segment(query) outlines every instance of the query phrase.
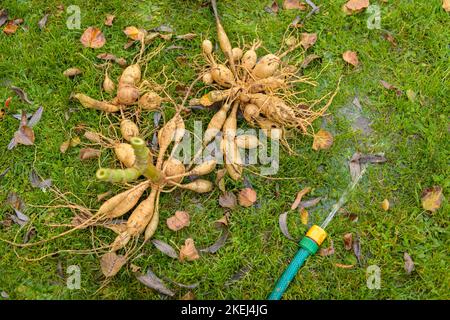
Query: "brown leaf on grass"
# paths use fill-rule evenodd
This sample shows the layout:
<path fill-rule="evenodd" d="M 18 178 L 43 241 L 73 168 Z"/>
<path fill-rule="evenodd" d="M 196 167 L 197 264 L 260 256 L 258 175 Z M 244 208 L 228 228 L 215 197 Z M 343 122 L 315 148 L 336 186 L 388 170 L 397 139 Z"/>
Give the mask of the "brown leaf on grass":
<path fill-rule="evenodd" d="M 307 56 L 306 57 L 303 61 L 300 66 L 301 68 L 305 68 L 313 61 L 317 59 L 321 59 L 319 58 L 321 57 L 315 54 L 311 54 Z"/>
<path fill-rule="evenodd" d="M 349 0 L 345 5 L 344 3 L 343 10 L 344 12 L 349 15 L 363 11 L 363 10 L 369 6 L 369 0 Z"/>
<path fill-rule="evenodd" d="M 329 256 L 334 254 L 335 252 L 334 243 L 333 245 L 333 240 L 330 239 L 330 247 L 326 248 L 321 248 L 319 251 L 319 255 L 324 257 L 325 256 Z"/>
<path fill-rule="evenodd" d="M 218 229 L 225 227 L 227 227 L 229 222 L 229 213 L 225 213 L 223 217 L 219 219 L 214 222 L 214 226 Z"/>
<path fill-rule="evenodd" d="M 238 200 L 240 205 L 244 207 L 249 207 L 253 205 L 256 201 L 257 199 L 257 195 L 255 190 L 251 188 L 243 188 L 245 189 L 241 190 L 238 196 Z"/>
<path fill-rule="evenodd" d="M 404 267 L 407 274 L 411 274 L 415 267 L 414 263 L 410 255 L 406 252 L 404 252 Z"/>
<path fill-rule="evenodd" d="M 177 231 L 187 226 L 189 226 L 190 222 L 190 218 L 188 213 L 184 211 L 176 211 L 174 215 L 168 218 L 166 221 L 168 228 L 173 231 Z"/>
<path fill-rule="evenodd" d="M 358 235 L 357 234 L 352 244 L 353 248 L 353 251 L 357 259 L 359 264 L 361 265 L 361 247 L 360 240 Z"/>
<path fill-rule="evenodd" d="M 356 67 L 357 66 L 359 65 L 359 60 L 356 52 L 349 50 L 347 51 L 345 51 L 342 56 L 344 61 Z"/>
<path fill-rule="evenodd" d="M 303 11 L 307 9 L 307 5 L 303 2 L 301 2 L 298 0 L 284 0 L 283 3 L 283 8 L 286 10 L 293 10 L 297 9 Z"/>
<path fill-rule="evenodd" d="M 180 35 L 176 36 L 175 38 L 179 40 L 191 40 L 195 38 L 196 36 L 197 38 L 197 34 L 193 33 L 186 33 L 188 34 Z"/>
<path fill-rule="evenodd" d="M 118 255 L 114 252 L 109 252 L 105 254 L 101 257 L 101 259 L 100 264 L 102 272 L 105 276 L 106 277 L 112 277 L 117 274 L 122 267 L 127 261 L 128 260 L 124 257 L 126 256 Z"/>
<path fill-rule="evenodd" d="M 388 211 L 390 207 L 390 204 L 388 199 L 384 199 L 382 203 L 381 202 L 381 206 L 384 211 Z"/>
<path fill-rule="evenodd" d="M 215 183 L 222 192 L 225 192 L 225 184 L 224 177 L 227 172 L 226 168 L 222 168 L 224 169 L 219 169 L 216 174 L 216 176 Z"/>
<path fill-rule="evenodd" d="M 101 152 L 100 150 L 91 148 L 82 148 L 81 150 L 80 148 L 79 158 L 81 161 L 85 160 L 97 158 L 100 156 Z"/>
<path fill-rule="evenodd" d="M 237 204 L 237 200 L 235 194 L 227 191 L 220 195 L 219 200 L 219 205 L 222 207 L 231 209 L 235 208 Z"/>
<path fill-rule="evenodd" d="M 307 49 L 314 45 L 317 40 L 317 34 L 315 33 L 302 33 L 301 36 L 301 40 L 300 42 L 304 49 Z"/>
<path fill-rule="evenodd" d="M 380 82 L 384 88 L 388 89 L 389 90 L 395 91 L 397 96 L 399 96 L 403 94 L 402 90 L 399 89 L 393 85 L 383 80 L 380 80 Z"/>
<path fill-rule="evenodd" d="M 127 26 L 123 31 L 128 38 L 133 40 L 135 41 L 139 41 L 143 39 L 147 35 L 147 31 L 144 29 L 138 29 L 137 27 L 133 26 Z"/>
<path fill-rule="evenodd" d="M 316 151 L 320 149 L 329 149 L 333 143 L 333 137 L 331 133 L 325 130 L 321 129 L 314 135 L 313 145 L 312 143 L 312 149 Z"/>
<path fill-rule="evenodd" d="M 1 11 L 0 9 L 0 27 L 2 26 L 7 22 L 8 18 L 8 13 L 6 9 L 2 9 Z"/>
<path fill-rule="evenodd" d="M 115 19 L 115 15 L 109 14 L 107 14 L 105 20 L 104 25 L 108 26 L 112 26 L 113 24 L 113 20 Z"/>
<path fill-rule="evenodd" d="M 84 47 L 95 48 L 99 48 L 103 47 L 106 42 L 106 39 L 104 35 L 100 29 L 96 27 L 88 27 L 81 36 L 80 41 L 83 45 Z"/>
<path fill-rule="evenodd" d="M 442 8 L 447 12 L 450 12 L 450 0 L 443 0 Z"/>
<path fill-rule="evenodd" d="M 264 9 L 267 13 L 273 14 L 277 14 L 279 10 L 279 6 L 277 1 L 276 0 L 269 6 L 265 6 Z"/>
<path fill-rule="evenodd" d="M 345 249 L 346 250 L 348 251 L 352 249 L 353 242 L 353 238 L 352 233 L 346 233 L 343 237 L 344 241 L 344 245 Z"/>
<path fill-rule="evenodd" d="M 158 240 L 155 239 L 151 241 L 155 247 L 164 254 L 174 259 L 178 259 L 178 256 L 174 248 L 165 242 Z"/>
<path fill-rule="evenodd" d="M 73 77 L 77 75 L 82 74 L 82 72 L 79 68 L 73 67 L 74 68 L 69 68 L 63 72 L 63 75 L 66 77 Z"/>
<path fill-rule="evenodd" d="M 201 252 L 210 253 L 214 254 L 215 253 L 221 248 L 224 246 L 230 234 L 229 230 L 225 224 L 220 225 L 219 223 L 215 223 L 215 227 L 220 227 L 222 230 L 222 232 L 218 239 L 211 245 L 205 248 L 200 249 Z"/>
<path fill-rule="evenodd" d="M 298 208 L 300 208 L 300 210 L 304 208 L 307 208 L 315 206 L 321 201 L 321 197 L 317 197 L 315 198 L 299 202 Z"/>
<path fill-rule="evenodd" d="M 185 244 L 181 246 L 179 255 L 179 259 L 182 261 L 187 260 L 187 261 L 191 261 L 196 260 L 200 258 L 199 254 L 195 246 L 194 240 L 191 238 L 189 238 L 185 240 Z"/>
<path fill-rule="evenodd" d="M 433 187 L 425 189 L 422 193 L 421 202 L 422 202 L 422 206 L 425 210 L 433 212 L 433 213 L 440 208 L 443 200 L 442 188 L 439 186 L 433 186 Z"/>
<path fill-rule="evenodd" d="M 10 86 L 10 89 L 16 93 L 18 97 L 22 100 L 21 101 L 31 105 L 33 103 L 28 97 L 27 93 L 22 89 L 18 87 L 14 86 Z"/>
<path fill-rule="evenodd" d="M 18 25 L 13 22 L 15 21 L 9 21 L 4 28 L 3 31 L 5 34 L 10 35 L 14 34 L 17 30 L 18 29 Z"/>
<path fill-rule="evenodd" d="M 280 213 L 279 220 L 279 226 L 282 233 L 287 239 L 294 241 L 296 241 L 290 234 L 288 230 L 287 221 L 287 219 L 288 211 L 281 214 Z"/>
<path fill-rule="evenodd" d="M 147 271 L 146 275 L 138 275 L 136 276 L 139 282 L 140 282 L 146 286 L 159 292 L 160 293 L 171 297 L 175 295 L 175 293 L 171 290 L 167 288 L 160 278 L 159 278 L 152 272 L 150 268 Z"/>
<path fill-rule="evenodd" d="M 195 300 L 196 298 L 193 292 L 191 291 L 189 291 L 181 297 L 180 300 Z"/>
<path fill-rule="evenodd" d="M 24 125 L 25 126 L 21 126 L 19 130 L 15 132 L 14 139 L 16 143 L 26 145 L 33 145 L 35 140 L 35 135 L 33 130 L 31 127 Z"/>
<path fill-rule="evenodd" d="M 39 20 L 38 25 L 39 29 L 42 30 L 44 29 L 47 24 L 49 15 L 51 14 L 48 13 L 46 14 Z"/>
<path fill-rule="evenodd" d="M 354 265 L 349 265 L 337 263 L 335 263 L 335 266 L 339 268 L 346 269 L 350 269 L 354 267 Z"/>
<path fill-rule="evenodd" d="M 68 149 L 70 146 L 70 140 L 66 140 L 68 141 L 65 141 L 61 144 L 59 148 L 60 152 L 64 154 Z"/>
<path fill-rule="evenodd" d="M 307 225 L 308 223 L 309 214 L 307 210 L 305 208 L 301 208 L 300 212 L 300 216 L 301 222 L 302 224 Z"/>
<path fill-rule="evenodd" d="M 395 47 L 397 46 L 397 42 L 391 33 L 385 32 L 383 35 L 384 39 L 385 39 L 394 47 Z"/>
<path fill-rule="evenodd" d="M 301 201 L 303 196 L 312 190 L 311 189 L 310 187 L 309 187 L 305 187 L 307 188 L 304 188 L 298 192 L 294 201 L 291 206 L 291 210 L 297 209 Z"/>

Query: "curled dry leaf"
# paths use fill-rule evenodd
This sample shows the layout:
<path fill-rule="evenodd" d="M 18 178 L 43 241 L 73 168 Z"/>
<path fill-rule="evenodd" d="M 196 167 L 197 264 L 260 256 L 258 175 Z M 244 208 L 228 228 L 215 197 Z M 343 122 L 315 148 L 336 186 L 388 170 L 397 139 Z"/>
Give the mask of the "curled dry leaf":
<path fill-rule="evenodd" d="M 317 40 L 317 34 L 315 33 L 302 33 L 301 36 L 301 44 L 305 50 L 306 49 L 307 49 L 314 45 Z"/>
<path fill-rule="evenodd" d="M 442 8 L 447 12 L 450 12 L 450 0 L 443 0 Z"/>
<path fill-rule="evenodd" d="M 3 31 L 5 34 L 10 35 L 14 34 L 17 30 L 18 29 L 18 25 L 13 22 L 15 21 L 9 21 L 4 28 Z"/>
<path fill-rule="evenodd" d="M 299 205 L 298 204 L 298 208 L 303 209 L 303 208 L 307 208 L 315 206 L 321 201 L 321 197 L 317 197 L 309 200 L 301 201 Z"/>
<path fill-rule="evenodd" d="M 139 40 L 139 41 L 143 39 L 146 36 L 147 32 L 145 29 L 138 29 L 137 27 L 133 26 L 128 26 L 130 27 L 126 27 L 123 31 L 127 37 L 135 41 Z"/>
<path fill-rule="evenodd" d="M 282 233 L 287 239 L 294 241 L 296 241 L 290 234 L 288 230 L 287 221 L 287 219 L 288 211 L 281 214 L 280 213 L 279 220 L 279 226 Z"/>
<path fill-rule="evenodd" d="M 244 207 L 249 207 L 253 205 L 256 201 L 257 199 L 257 195 L 255 190 L 251 188 L 244 188 L 244 189 L 240 191 L 238 198 L 239 202 L 240 205 Z"/>
<path fill-rule="evenodd" d="M 225 191 L 224 193 L 220 195 L 219 200 L 219 205 L 222 207 L 231 209 L 235 208 L 237 204 L 237 200 L 235 194 L 231 192 Z"/>
<path fill-rule="evenodd" d="M 166 220 L 167 225 L 170 230 L 177 231 L 187 226 L 189 226 L 190 222 L 190 218 L 188 213 L 184 211 L 176 211 L 174 215 L 170 217 Z"/>
<path fill-rule="evenodd" d="M 422 199 L 421 197 L 422 205 L 422 206 L 425 210 L 433 212 L 433 213 L 440 208 L 443 200 L 442 188 L 439 186 L 433 186 L 433 187 L 425 189 L 422 194 Z"/>
<path fill-rule="evenodd" d="M 8 13 L 6 9 L 1 9 L 0 12 L 0 27 L 4 25 L 7 22 L 8 18 Z"/>
<path fill-rule="evenodd" d="M 107 26 L 112 26 L 113 24 L 113 20 L 115 19 L 115 15 L 109 14 L 107 14 L 105 20 L 104 24 Z"/>
<path fill-rule="evenodd" d="M 353 248 L 353 251 L 357 259 L 359 264 L 361 265 L 361 247 L 360 240 L 358 235 L 357 234 L 352 244 Z"/>
<path fill-rule="evenodd" d="M 189 238 L 185 240 L 185 244 L 181 247 L 179 255 L 180 260 L 183 261 L 185 260 L 190 261 L 196 260 L 200 258 L 199 254 L 195 246 L 194 240 L 191 238 Z"/>
<path fill-rule="evenodd" d="M 388 199 L 384 199 L 382 203 L 381 202 L 381 206 L 384 211 L 388 211 L 390 207 L 390 204 Z"/>
<path fill-rule="evenodd" d="M 345 249 L 346 250 L 348 251 L 352 249 L 353 242 L 353 238 L 352 233 L 346 233 L 343 237 L 344 241 L 344 245 Z"/>
<path fill-rule="evenodd" d="M 223 224 L 222 223 L 221 229 L 222 227 L 222 232 L 218 239 L 215 242 L 215 243 L 208 247 L 204 248 L 200 250 L 201 252 L 210 253 L 214 254 L 215 253 L 221 248 L 224 246 L 230 234 L 230 233 L 227 227 Z M 218 222 L 215 226 L 219 226 Z"/>
<path fill-rule="evenodd" d="M 306 57 L 303 61 L 300 67 L 302 68 L 306 68 L 311 62 L 317 59 L 321 59 L 319 58 L 321 57 L 315 54 L 311 54 L 307 56 Z"/>
<path fill-rule="evenodd" d="M 157 277 L 151 270 L 152 269 L 148 269 L 146 275 L 137 275 L 137 279 L 143 284 L 149 288 L 153 289 L 157 291 L 162 294 L 173 297 L 175 294 L 174 292 L 167 288 L 160 278 Z"/>
<path fill-rule="evenodd" d="M 381 85 L 385 88 L 389 90 L 395 91 L 395 92 L 397 96 L 401 96 L 403 94 L 402 90 L 399 89 L 393 85 L 383 80 L 380 80 Z"/>
<path fill-rule="evenodd" d="M 277 1 L 273 1 L 271 5 L 269 6 L 267 6 L 263 9 L 267 12 L 271 14 L 275 14 L 278 13 L 279 9 L 279 6 Z"/>
<path fill-rule="evenodd" d="M 114 252 L 108 252 L 101 257 L 101 261 L 100 264 L 102 272 L 105 276 L 106 277 L 112 277 L 117 274 L 122 267 L 126 262 L 127 261 L 125 257 L 121 255 L 118 255 Z"/>
<path fill-rule="evenodd" d="M 311 189 L 310 187 L 305 187 L 307 188 L 304 188 L 298 192 L 296 197 L 294 201 L 291 206 L 291 210 L 297 209 L 301 201 L 303 196 L 312 190 Z"/>
<path fill-rule="evenodd" d="M 406 252 L 404 252 L 404 267 L 407 274 L 411 274 L 415 267 L 414 263 L 410 255 Z"/>
<path fill-rule="evenodd" d="M 369 0 L 349 0 L 343 7 L 343 11 L 348 15 L 349 15 L 363 11 L 363 10 L 369 6 Z"/>
<path fill-rule="evenodd" d="M 346 62 L 356 67 L 357 66 L 359 65 L 359 60 L 356 52 L 349 50 L 347 51 L 345 51 L 342 56 L 345 62 Z"/>
<path fill-rule="evenodd" d="M 32 169 L 30 173 L 29 178 L 31 185 L 36 188 L 40 188 L 40 189 L 44 190 L 52 185 L 52 180 L 50 179 L 43 179 L 38 175 L 34 169 Z"/>
<path fill-rule="evenodd" d="M 27 93 L 22 89 L 18 87 L 14 86 L 10 86 L 10 89 L 16 93 L 18 95 L 22 102 L 24 102 L 31 105 L 33 103 L 28 97 Z"/>
<path fill-rule="evenodd" d="M 73 67 L 74 68 L 69 68 L 63 72 L 63 75 L 67 77 L 74 77 L 74 76 L 82 74 L 82 72 L 79 68 Z"/>
<path fill-rule="evenodd" d="M 162 241 L 154 239 L 155 240 L 152 240 L 153 245 L 160 251 L 166 255 L 174 259 L 178 259 L 178 256 L 174 248 L 168 244 Z"/>
<path fill-rule="evenodd" d="M 42 30 L 44 29 L 47 24 L 49 15 L 48 13 L 46 14 L 39 20 L 38 25 L 39 29 Z"/>
<path fill-rule="evenodd" d="M 307 225 L 308 223 L 309 214 L 307 210 L 305 208 L 301 208 L 300 212 L 300 216 L 301 222 L 302 224 Z"/>
<path fill-rule="evenodd" d="M 175 37 L 176 39 L 183 40 L 191 40 L 197 36 L 195 33 L 187 33 L 189 34 L 180 35 Z"/>
<path fill-rule="evenodd" d="M 322 256 L 329 256 L 334 254 L 335 252 L 334 243 L 333 245 L 333 240 L 330 239 L 330 247 L 326 248 L 321 248 L 319 252 L 319 255 Z"/>
<path fill-rule="evenodd" d="M 106 39 L 104 35 L 99 28 L 95 27 L 88 27 L 81 36 L 80 41 L 82 43 L 84 47 L 95 48 L 101 48 L 106 43 Z"/>
<path fill-rule="evenodd" d="M 97 158 L 100 156 L 101 152 L 100 150 L 91 148 L 81 148 L 80 151 L 79 156 L 80 160 L 86 160 L 90 159 Z"/>
<path fill-rule="evenodd" d="M 303 11 L 307 9 L 307 5 L 303 2 L 301 2 L 298 0 L 284 0 L 283 3 L 283 8 L 286 10 L 293 10 L 297 9 Z"/>
<path fill-rule="evenodd" d="M 325 130 L 321 129 L 314 135 L 314 138 L 312 148 L 314 150 L 325 149 L 329 149 L 333 143 L 333 137 L 331 133 Z"/>

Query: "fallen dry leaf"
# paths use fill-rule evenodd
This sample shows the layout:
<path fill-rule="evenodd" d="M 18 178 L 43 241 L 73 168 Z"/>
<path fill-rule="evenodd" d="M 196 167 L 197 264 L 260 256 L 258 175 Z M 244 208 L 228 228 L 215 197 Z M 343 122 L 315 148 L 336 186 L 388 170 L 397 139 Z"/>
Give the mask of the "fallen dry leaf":
<path fill-rule="evenodd" d="M 289 211 L 288 211 L 281 214 L 280 213 L 279 220 L 279 226 L 282 233 L 287 239 L 294 241 L 296 241 L 290 234 L 288 230 L 287 222 L 287 218 Z"/>
<path fill-rule="evenodd" d="M 194 39 L 197 35 L 193 33 L 187 33 L 189 34 L 180 35 L 175 37 L 176 39 L 181 40 L 190 40 Z"/>
<path fill-rule="evenodd" d="M 45 179 L 45 180 L 40 177 L 34 169 L 33 168 L 30 172 L 29 179 L 32 186 L 36 188 L 41 188 L 39 189 L 44 190 L 52 185 L 52 180 L 50 179 Z"/>
<path fill-rule="evenodd" d="M 339 268 L 346 269 L 350 269 L 354 267 L 354 265 L 349 265 L 337 263 L 335 263 L 335 266 Z"/>
<path fill-rule="evenodd" d="M 284 0 L 283 3 L 283 8 L 286 10 L 292 10 L 297 9 L 302 11 L 306 10 L 307 6 L 304 2 L 300 2 L 299 0 Z"/>
<path fill-rule="evenodd" d="M 230 234 L 230 233 L 226 225 L 224 224 L 215 223 L 215 227 L 220 227 L 222 230 L 222 232 L 218 239 L 211 245 L 205 248 L 200 249 L 201 252 L 210 253 L 214 254 L 215 253 L 221 248 L 224 246 Z"/>
<path fill-rule="evenodd" d="M 113 20 L 115 19 L 115 15 L 109 14 L 107 14 L 105 20 L 104 24 L 107 26 L 112 26 L 113 24 Z"/>
<path fill-rule="evenodd" d="M 335 252 L 335 250 L 334 245 L 332 240 L 330 238 L 330 247 L 326 248 L 321 248 L 319 251 L 319 255 L 322 256 L 329 256 L 334 254 Z"/>
<path fill-rule="evenodd" d="M 390 42 L 393 47 L 396 47 L 397 46 L 397 42 L 391 33 L 386 32 L 386 33 L 383 34 L 383 37 L 389 42 Z"/>
<path fill-rule="evenodd" d="M 266 6 L 264 9 L 265 11 L 269 13 L 274 14 L 278 13 L 279 9 L 279 6 L 277 1 L 273 1 L 271 5 L 270 6 Z"/>
<path fill-rule="evenodd" d="M 60 152 L 64 154 L 68 149 L 70 146 L 70 140 L 66 140 L 68 141 L 65 141 L 61 144 L 59 148 Z"/>
<path fill-rule="evenodd" d="M 25 126 L 21 126 L 19 130 L 15 132 L 14 138 L 16 143 L 26 145 L 33 145 L 35 140 L 35 136 L 34 132 L 30 126 L 24 125 Z"/>
<path fill-rule="evenodd" d="M 361 251 L 361 245 L 360 240 L 358 234 L 357 234 L 354 240 L 352 245 L 353 247 L 353 251 L 357 259 L 359 264 L 361 265 L 361 256 L 362 258 Z"/>
<path fill-rule="evenodd" d="M 190 218 L 188 213 L 184 211 L 176 211 L 174 215 L 168 218 L 166 221 L 168 228 L 173 231 L 177 231 L 187 226 L 189 226 L 190 222 Z"/>
<path fill-rule="evenodd" d="M 302 33 L 301 36 L 301 42 L 300 42 L 304 49 L 307 49 L 314 45 L 317 40 L 317 34 L 315 33 Z"/>
<path fill-rule="evenodd" d="M 150 268 L 147 271 L 146 275 L 137 275 L 137 279 L 146 286 L 159 292 L 163 294 L 171 297 L 175 295 L 175 293 L 166 287 L 160 278 L 159 278 L 152 272 Z"/>
<path fill-rule="evenodd" d="M 240 205 L 244 207 L 249 207 L 253 205 L 256 201 L 257 199 L 257 195 L 255 190 L 251 188 L 243 188 L 245 189 L 241 190 L 238 196 L 238 200 Z"/>
<path fill-rule="evenodd" d="M 73 77 L 82 73 L 82 72 L 79 68 L 73 67 L 74 68 L 69 68 L 63 72 L 63 75 L 67 77 Z"/>
<path fill-rule="evenodd" d="M 402 95 L 403 92 L 399 89 L 393 85 L 383 80 L 380 80 L 380 82 L 383 86 L 385 88 L 389 90 L 395 91 L 397 95 L 398 96 Z"/>
<path fill-rule="evenodd" d="M 325 130 L 321 129 L 314 135 L 313 146 L 312 144 L 312 149 L 316 151 L 320 149 L 329 149 L 333 143 L 333 137 L 331 133 Z"/>
<path fill-rule="evenodd" d="M 222 207 L 231 209 L 235 208 L 237 204 L 237 200 L 235 195 L 231 192 L 225 191 L 224 193 L 220 195 L 219 200 L 219 205 Z"/>
<path fill-rule="evenodd" d="M 442 8 L 447 12 L 450 12 L 450 0 L 443 0 Z"/>
<path fill-rule="evenodd" d="M 153 245 L 160 251 L 166 255 L 174 259 L 178 259 L 178 256 L 174 248 L 165 242 L 159 240 L 153 239 L 155 240 L 152 240 Z"/>
<path fill-rule="evenodd" d="M 363 11 L 366 8 L 370 5 L 369 0 L 349 0 L 343 7 L 343 11 L 347 14 L 349 15 Z"/>
<path fill-rule="evenodd" d="M 194 293 L 191 292 L 193 291 L 189 291 L 181 297 L 180 300 L 194 300 L 196 299 Z"/>
<path fill-rule="evenodd" d="M 433 213 L 440 208 L 443 200 L 442 188 L 439 186 L 433 186 L 433 187 L 425 189 L 422 193 L 421 202 L 422 200 L 422 206 L 425 210 L 433 212 Z"/>
<path fill-rule="evenodd" d="M 321 59 L 319 58 L 321 57 L 315 54 L 311 54 L 307 56 L 306 57 L 301 64 L 300 68 L 305 68 L 313 61 L 317 59 Z"/>
<path fill-rule="evenodd" d="M 407 274 L 411 274 L 411 273 L 415 268 L 414 262 L 413 261 L 410 255 L 406 252 L 404 252 L 404 267 Z"/>
<path fill-rule="evenodd" d="M 102 272 L 105 276 L 106 277 L 111 277 L 117 274 L 118 272 L 126 262 L 128 260 L 124 257 L 126 256 L 118 255 L 114 252 L 108 252 L 101 257 L 101 261 L 100 264 Z"/>
<path fill-rule="evenodd" d="M 315 198 L 299 202 L 298 208 L 300 208 L 300 210 L 304 208 L 307 208 L 315 206 L 321 201 L 321 197 L 317 197 Z"/>
<path fill-rule="evenodd" d="M 312 190 L 311 189 L 310 187 L 309 187 L 305 187 L 307 188 L 304 188 L 298 192 L 294 201 L 291 206 L 291 210 L 297 209 L 301 201 L 303 196 Z"/>
<path fill-rule="evenodd" d="M 10 89 L 16 93 L 22 101 L 26 103 L 32 105 L 30 104 L 34 104 L 33 103 L 28 97 L 27 93 L 22 89 L 18 87 L 14 86 L 10 86 Z"/>
<path fill-rule="evenodd" d="M 3 31 L 5 34 L 10 35 L 14 34 L 17 30 L 18 29 L 18 25 L 13 22 L 15 21 L 9 21 L 4 28 Z"/>
<path fill-rule="evenodd" d="M 46 14 L 39 20 L 38 25 L 39 29 L 42 30 L 44 29 L 47 24 L 48 20 L 48 18 L 50 14 L 46 13 L 48 14 Z"/>
<path fill-rule="evenodd" d="M 345 61 L 350 64 L 356 67 L 357 65 L 358 67 L 359 63 L 358 57 L 356 52 L 349 50 L 345 52 L 344 52 L 342 56 L 344 60 Z"/>
<path fill-rule="evenodd" d="M 179 256 L 180 260 L 183 261 L 185 260 L 190 261 L 196 260 L 200 258 L 199 254 L 195 246 L 193 238 L 189 238 L 185 240 L 185 244 L 181 246 Z"/>
<path fill-rule="evenodd" d="M 301 208 L 300 212 L 300 216 L 301 222 L 302 224 L 307 225 L 308 223 L 309 214 L 307 210 L 305 208 Z"/>
<path fill-rule="evenodd" d="M 79 158 L 81 161 L 90 159 L 97 158 L 100 156 L 101 152 L 100 150 L 91 148 L 82 148 L 81 150 L 80 148 Z"/>
<path fill-rule="evenodd" d="M 6 9 L 1 9 L 0 12 L 0 27 L 4 25 L 7 22 L 8 18 L 8 13 Z"/>
<path fill-rule="evenodd" d="M 344 241 L 344 245 L 345 249 L 346 250 L 348 251 L 352 249 L 353 242 L 353 238 L 352 233 L 346 233 L 343 237 Z"/>
<path fill-rule="evenodd" d="M 145 29 L 138 29 L 137 27 L 133 26 L 127 26 L 123 31 L 127 37 L 135 41 L 141 40 L 146 36 L 147 32 Z"/>
<path fill-rule="evenodd" d="M 382 203 L 381 202 L 381 206 L 384 211 L 388 211 L 390 207 L 390 204 L 388 199 L 384 199 Z"/>
<path fill-rule="evenodd" d="M 80 41 L 82 43 L 84 47 L 95 48 L 101 48 L 106 43 L 106 39 L 104 35 L 100 29 L 96 27 L 88 27 L 81 36 Z"/>

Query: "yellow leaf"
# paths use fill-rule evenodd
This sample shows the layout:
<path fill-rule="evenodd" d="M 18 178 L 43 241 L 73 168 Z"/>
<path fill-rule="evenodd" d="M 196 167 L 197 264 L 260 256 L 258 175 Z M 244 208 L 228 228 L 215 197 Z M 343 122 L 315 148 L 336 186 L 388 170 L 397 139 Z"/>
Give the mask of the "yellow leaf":
<path fill-rule="evenodd" d="M 422 205 L 424 209 L 433 212 L 440 208 L 443 199 L 442 188 L 439 186 L 433 186 L 433 187 L 425 189 L 422 194 Z"/>
<path fill-rule="evenodd" d="M 133 40 L 141 40 L 146 35 L 146 31 L 142 29 L 139 29 L 133 26 L 128 26 L 130 27 L 126 27 L 123 32 L 127 35 L 127 37 Z"/>
<path fill-rule="evenodd" d="M 331 133 L 325 130 L 321 129 L 314 135 L 314 139 L 312 147 L 313 150 L 325 149 L 329 149 L 333 143 L 333 137 Z"/>
<path fill-rule="evenodd" d="M 381 206 L 384 211 L 388 211 L 390 207 L 390 204 L 388 199 L 384 199 L 382 203 L 381 202 Z"/>
<path fill-rule="evenodd" d="M 307 210 L 304 208 L 302 208 L 300 214 L 300 216 L 302 224 L 307 225 L 308 221 L 309 214 Z"/>

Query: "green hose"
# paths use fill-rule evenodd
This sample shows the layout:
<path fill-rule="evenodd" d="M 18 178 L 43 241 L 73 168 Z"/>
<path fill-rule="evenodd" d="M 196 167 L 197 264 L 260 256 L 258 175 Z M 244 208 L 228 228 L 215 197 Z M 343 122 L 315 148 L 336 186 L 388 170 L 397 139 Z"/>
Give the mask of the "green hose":
<path fill-rule="evenodd" d="M 306 260 L 310 255 L 314 255 L 318 250 L 319 246 L 315 241 L 306 236 L 299 242 L 300 248 L 291 262 L 276 283 L 275 287 L 271 293 L 268 297 L 268 300 L 280 300 L 282 296 L 288 287 L 291 282 L 295 277 L 300 268 L 302 267 Z"/>

